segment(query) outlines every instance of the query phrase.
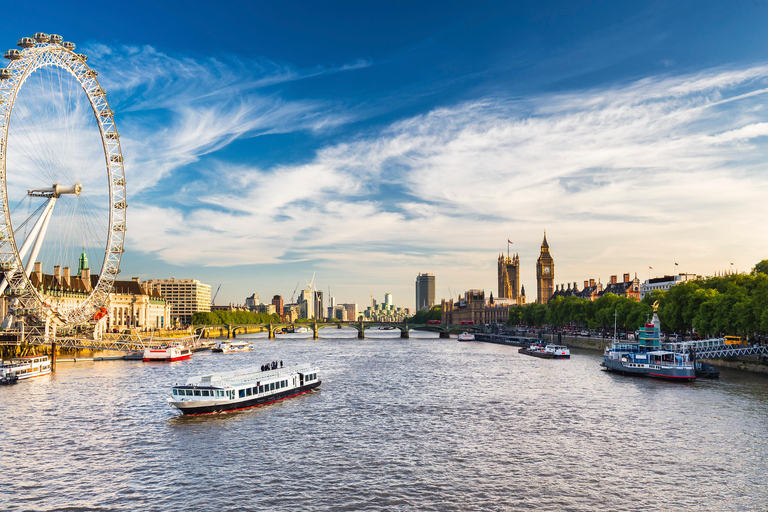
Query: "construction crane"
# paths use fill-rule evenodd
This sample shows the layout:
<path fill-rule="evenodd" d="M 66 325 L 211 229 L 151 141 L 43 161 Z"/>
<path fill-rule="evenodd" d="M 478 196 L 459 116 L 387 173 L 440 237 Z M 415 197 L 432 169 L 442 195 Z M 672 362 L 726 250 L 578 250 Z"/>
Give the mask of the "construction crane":
<path fill-rule="evenodd" d="M 221 284 L 220 284 L 217 289 L 216 292 L 213 297 L 211 301 L 211 305 L 214 306 L 215 304 L 215 300 L 220 290 L 221 286 Z"/>
<path fill-rule="evenodd" d="M 295 294 L 300 284 L 300 281 L 298 281 L 296 286 L 291 297 L 290 302 L 292 305 L 294 302 L 294 300 Z"/>

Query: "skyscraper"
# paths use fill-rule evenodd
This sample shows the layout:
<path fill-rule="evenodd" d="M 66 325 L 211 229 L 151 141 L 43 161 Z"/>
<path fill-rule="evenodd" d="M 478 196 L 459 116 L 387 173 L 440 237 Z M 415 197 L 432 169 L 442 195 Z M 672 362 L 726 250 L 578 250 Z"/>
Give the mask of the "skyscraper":
<path fill-rule="evenodd" d="M 433 274 L 425 273 L 419 273 L 416 280 L 416 310 L 427 310 L 433 307 L 435 303 L 435 277 Z"/>
<path fill-rule="evenodd" d="M 281 296 L 276 294 L 273 298 L 271 303 L 276 306 L 276 311 L 279 316 L 283 316 L 283 300 Z"/>

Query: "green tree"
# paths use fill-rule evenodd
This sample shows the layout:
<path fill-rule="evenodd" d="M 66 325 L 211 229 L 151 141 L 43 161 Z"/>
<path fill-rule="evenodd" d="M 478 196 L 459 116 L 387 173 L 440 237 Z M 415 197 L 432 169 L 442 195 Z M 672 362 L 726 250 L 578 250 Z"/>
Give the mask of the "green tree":
<path fill-rule="evenodd" d="M 756 264 L 751 273 L 753 276 L 757 276 L 759 274 L 763 274 L 768 275 L 768 259 L 765 259 Z"/>

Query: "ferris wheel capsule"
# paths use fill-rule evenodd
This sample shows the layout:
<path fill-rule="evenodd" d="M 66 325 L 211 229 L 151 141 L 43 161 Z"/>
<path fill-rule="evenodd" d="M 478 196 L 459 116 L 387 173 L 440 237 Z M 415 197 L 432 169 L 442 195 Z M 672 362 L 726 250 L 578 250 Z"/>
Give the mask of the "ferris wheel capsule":
<path fill-rule="evenodd" d="M 29 48 L 34 46 L 35 45 L 35 41 L 33 38 L 29 37 L 23 37 L 18 40 L 17 45 L 23 48 Z"/>
<path fill-rule="evenodd" d="M 87 60 L 87 55 L 83 54 L 77 54 L 77 57 L 81 59 L 84 62 L 88 61 Z"/>
<path fill-rule="evenodd" d="M 61 46 L 68 50 L 73 51 L 75 50 L 76 46 L 74 43 L 65 41 L 66 42 L 61 43 Z"/>
<path fill-rule="evenodd" d="M 6 51 L 5 50 L 4 57 L 5 58 L 9 60 L 17 60 L 22 58 L 22 53 L 20 50 L 16 49 L 10 49 Z"/>
<path fill-rule="evenodd" d="M 34 34 L 33 38 L 39 43 L 45 43 L 49 42 L 49 35 L 45 33 L 41 32 L 39 32 Z"/>
<path fill-rule="evenodd" d="M 57 34 L 51 34 L 49 37 L 49 42 L 53 44 L 61 44 L 63 40 L 62 36 Z"/>
<path fill-rule="evenodd" d="M 13 75 L 11 70 L 7 69 L 1 69 L 0 72 L 0 80 L 6 80 L 11 79 Z"/>

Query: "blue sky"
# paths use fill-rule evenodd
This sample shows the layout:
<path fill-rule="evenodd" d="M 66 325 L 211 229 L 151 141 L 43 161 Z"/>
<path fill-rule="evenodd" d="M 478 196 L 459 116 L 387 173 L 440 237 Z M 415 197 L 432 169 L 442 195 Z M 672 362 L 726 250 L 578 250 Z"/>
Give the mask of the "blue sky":
<path fill-rule="evenodd" d="M 496 291 L 496 257 L 510 237 L 521 257 L 523 282 L 530 298 L 535 298 L 535 264 L 544 228 L 555 260 L 557 284 L 631 272 L 643 278 L 676 270 L 709 275 L 730 265 L 744 271 L 768 256 L 763 224 L 768 212 L 766 162 L 768 64 L 767 5 L 760 2 L 597 2 L 385 2 L 187 2 L 183 4 L 144 2 L 77 10 L 60 3 L 39 2 L 7 13 L 2 33 L 9 49 L 19 37 L 41 31 L 61 34 L 85 53 L 107 91 L 121 134 L 130 201 L 128 245 L 123 264 L 123 276 L 196 278 L 222 289 L 217 303 L 239 302 L 255 291 L 265 300 L 278 293 L 289 299 L 294 287 L 317 272 L 316 284 L 342 301 L 365 305 L 391 291 L 397 304 L 412 308 L 416 273 L 436 273 L 438 299 L 475 287 Z"/>

